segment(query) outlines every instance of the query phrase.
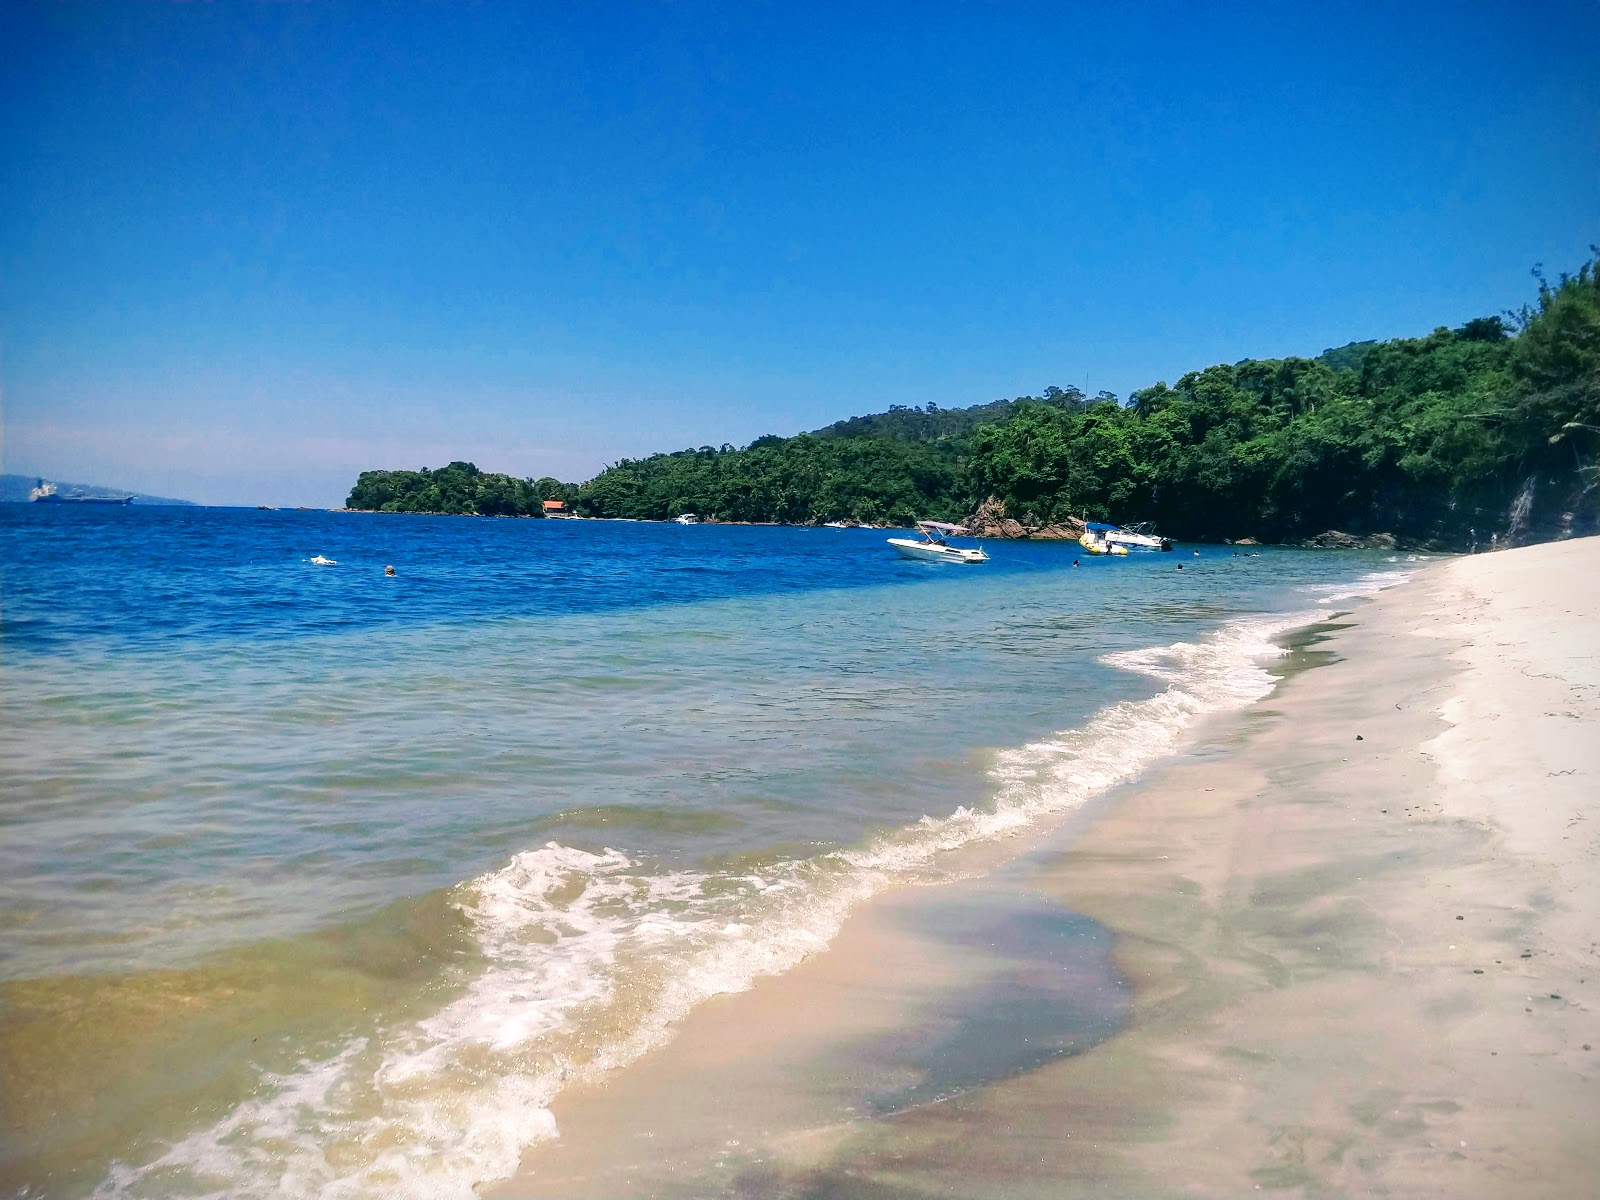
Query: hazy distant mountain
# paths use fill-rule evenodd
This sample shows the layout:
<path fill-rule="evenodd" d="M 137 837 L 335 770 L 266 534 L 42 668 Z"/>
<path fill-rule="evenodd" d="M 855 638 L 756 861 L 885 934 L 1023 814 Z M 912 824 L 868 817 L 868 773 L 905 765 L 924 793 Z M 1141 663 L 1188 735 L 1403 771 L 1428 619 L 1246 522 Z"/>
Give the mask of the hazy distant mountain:
<path fill-rule="evenodd" d="M 0 502 L 28 502 L 31 490 L 39 483 L 40 476 L 15 474 L 0 474 Z M 62 494 L 92 496 L 125 496 L 131 493 L 125 489 L 109 488 L 100 485 L 75 483 L 48 478 L 47 482 L 54 483 Z M 193 505 L 192 501 L 151 495 L 133 492 L 133 503 L 145 505 Z"/>

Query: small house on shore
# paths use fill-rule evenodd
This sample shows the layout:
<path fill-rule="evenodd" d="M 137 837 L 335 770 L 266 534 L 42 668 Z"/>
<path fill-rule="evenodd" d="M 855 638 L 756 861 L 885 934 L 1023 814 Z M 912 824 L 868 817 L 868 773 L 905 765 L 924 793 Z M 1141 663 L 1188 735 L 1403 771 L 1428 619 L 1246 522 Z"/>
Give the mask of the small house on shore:
<path fill-rule="evenodd" d="M 548 518 L 571 518 L 577 515 L 570 510 L 565 502 L 561 500 L 543 500 L 543 515 Z"/>

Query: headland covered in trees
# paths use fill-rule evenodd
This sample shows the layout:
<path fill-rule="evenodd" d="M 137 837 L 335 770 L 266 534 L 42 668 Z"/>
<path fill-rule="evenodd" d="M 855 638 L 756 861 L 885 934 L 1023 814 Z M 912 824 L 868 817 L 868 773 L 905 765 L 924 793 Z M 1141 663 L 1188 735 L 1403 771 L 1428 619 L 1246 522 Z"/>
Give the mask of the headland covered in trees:
<path fill-rule="evenodd" d="M 1600 256 L 1572 275 L 1543 278 L 1532 305 L 1419 337 L 1356 343 L 1307 357 L 1215 365 L 1135 392 L 1127 401 L 1053 386 L 1040 394 L 955 410 L 928 404 L 843 420 L 814 432 L 621 460 L 583 484 L 516 478 L 457 462 L 439 470 L 362 472 L 346 504 L 354 510 L 541 516 L 543 500 L 558 499 L 588 517 L 663 519 L 688 511 L 710 520 L 802 524 L 842 520 L 903 525 L 921 517 L 961 521 L 978 512 L 1006 515 L 1025 531 L 1080 517 L 1118 522 L 1153 520 L 1170 536 L 1195 540 L 1300 541 L 1336 532 L 1412 545 L 1462 548 L 1497 535 L 1504 545 L 1596 531 L 1600 522 Z"/>

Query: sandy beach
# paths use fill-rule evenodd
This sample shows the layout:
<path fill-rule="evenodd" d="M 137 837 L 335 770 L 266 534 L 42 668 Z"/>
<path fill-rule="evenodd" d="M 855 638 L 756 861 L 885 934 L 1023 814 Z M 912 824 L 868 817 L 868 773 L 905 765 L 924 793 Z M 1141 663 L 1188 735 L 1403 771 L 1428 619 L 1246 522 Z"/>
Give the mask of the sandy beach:
<path fill-rule="evenodd" d="M 825 952 L 743 994 L 715 998 L 688 1016 L 672 1042 L 630 1067 L 570 1089 L 552 1109 L 562 1136 L 528 1152 L 519 1178 L 492 1193 L 508 1196 L 702 1195 L 844 1197 L 1245 1196 L 1572 1197 L 1600 1191 L 1600 787 L 1599 538 L 1442 562 L 1292 641 L 1275 694 L 1241 715 L 1213 720 L 1190 749 L 1015 858 L 991 849 L 965 882 L 898 893 L 864 907 Z"/>

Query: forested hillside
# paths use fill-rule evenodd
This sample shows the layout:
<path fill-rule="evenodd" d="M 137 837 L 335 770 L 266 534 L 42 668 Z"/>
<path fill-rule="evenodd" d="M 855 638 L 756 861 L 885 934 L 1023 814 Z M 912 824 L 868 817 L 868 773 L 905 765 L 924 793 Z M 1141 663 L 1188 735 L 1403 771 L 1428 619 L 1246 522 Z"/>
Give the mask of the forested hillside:
<path fill-rule="evenodd" d="M 475 464 L 458 461 L 436 470 L 363 471 L 346 502 L 348 508 L 373 511 L 432 513 L 454 515 L 500 515 L 543 516 L 542 500 L 560 498 L 576 489 L 550 478 L 535 480 L 479 471 Z"/>
<path fill-rule="evenodd" d="M 1497 534 L 1511 542 L 1595 530 L 1600 427 L 1600 278 L 1592 261 L 1574 275 L 1544 280 L 1531 306 L 1418 338 L 1352 344 L 1311 359 L 1252 360 L 1211 367 L 1137 391 L 1124 403 L 1106 392 L 1091 399 L 1070 388 L 960 410 L 921 406 L 843 421 L 808 435 L 760 438 L 744 449 L 710 447 L 621 461 L 579 487 L 474 474 L 472 486 L 440 486 L 447 472 L 366 472 L 351 497 L 350 506 L 488 512 L 523 511 L 548 495 L 572 499 L 586 515 L 661 519 L 686 511 L 721 520 L 811 522 L 839 519 L 903 523 L 919 517 L 959 519 L 991 496 L 1025 524 L 1073 515 L 1122 522 L 1153 520 L 1172 537 L 1289 540 L 1337 529 L 1358 535 L 1388 533 L 1412 544 L 1459 546 Z"/>
<path fill-rule="evenodd" d="M 972 407 L 943 409 L 931 402 L 924 406 L 893 405 L 884 413 L 847 418 L 814 432 L 816 437 L 877 437 L 901 440 L 935 440 L 969 432 L 981 425 L 999 422 L 1014 416 L 1024 404 L 1042 401 L 1059 407 L 1080 408 L 1086 403 L 1083 394 L 1076 388 L 1063 389 L 1051 386 L 1046 389 L 1041 397 L 1023 397 L 1013 400 L 1000 400 Z M 1101 392 L 1099 398 L 1117 399 L 1110 393 Z"/>

